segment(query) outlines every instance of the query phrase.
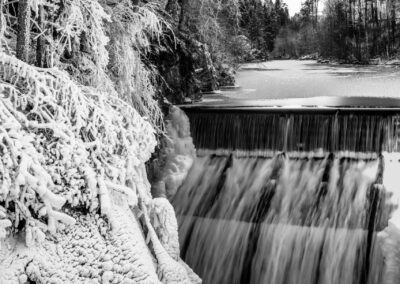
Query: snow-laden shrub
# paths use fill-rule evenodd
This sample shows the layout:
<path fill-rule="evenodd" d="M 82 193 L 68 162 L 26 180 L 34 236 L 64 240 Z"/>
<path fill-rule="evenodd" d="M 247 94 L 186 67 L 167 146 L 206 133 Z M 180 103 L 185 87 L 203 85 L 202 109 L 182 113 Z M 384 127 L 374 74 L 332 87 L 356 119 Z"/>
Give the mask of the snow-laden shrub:
<path fill-rule="evenodd" d="M 0 52 L 0 220 L 0 237 L 4 237 L 4 228 L 11 226 L 13 230 L 22 229 L 24 224 L 27 244 L 42 240 L 46 231 L 54 233 L 61 224 L 70 225 L 74 223 L 74 219 L 62 212 L 64 206 L 90 211 L 99 211 L 106 216 L 110 209 L 109 195 L 115 190 L 125 195 L 130 205 L 134 206 L 137 202 L 138 195 L 141 200 L 147 200 L 151 197 L 145 193 L 136 191 L 135 182 L 137 169 L 148 159 L 156 144 L 153 128 L 131 106 L 117 98 L 96 92 L 91 88 L 76 85 L 65 73 L 56 70 L 35 68 Z"/>

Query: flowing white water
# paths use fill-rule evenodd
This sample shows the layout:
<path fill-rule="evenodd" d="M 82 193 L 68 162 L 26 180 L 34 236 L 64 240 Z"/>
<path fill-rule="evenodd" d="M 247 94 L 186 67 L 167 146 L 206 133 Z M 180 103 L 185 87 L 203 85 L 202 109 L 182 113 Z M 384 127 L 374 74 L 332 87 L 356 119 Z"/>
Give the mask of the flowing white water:
<path fill-rule="evenodd" d="M 385 224 L 380 211 L 385 205 L 382 191 L 374 184 L 379 181 L 381 174 L 380 159 L 356 159 L 336 158 L 332 155 L 316 158 L 293 159 L 286 155 L 278 155 L 272 158 L 220 156 L 209 154 L 202 157 L 198 157 L 186 181 L 178 192 L 173 201 L 178 215 L 182 253 L 185 260 L 203 279 L 205 283 L 229 283 L 310 284 L 314 283 L 333 284 L 367 284 L 382 283 L 383 259 L 379 248 L 376 244 L 376 234 Z"/>

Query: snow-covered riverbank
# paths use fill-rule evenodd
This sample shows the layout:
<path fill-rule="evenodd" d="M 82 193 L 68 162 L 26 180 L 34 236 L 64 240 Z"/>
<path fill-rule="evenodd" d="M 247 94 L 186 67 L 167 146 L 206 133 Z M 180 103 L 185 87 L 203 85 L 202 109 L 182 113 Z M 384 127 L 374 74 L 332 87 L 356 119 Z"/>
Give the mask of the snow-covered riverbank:
<path fill-rule="evenodd" d="M 130 106 L 117 98 L 99 93 L 91 88 L 78 86 L 65 74 L 55 70 L 36 68 L 14 58 L 1 53 L 0 60 L 0 72 L 2 76 L 0 84 L 0 158 L 0 236 L 1 240 L 0 261 L 0 283 L 92 283 L 195 283 L 201 280 L 180 260 L 176 218 L 172 207 L 166 198 L 152 198 L 144 164 L 150 157 L 156 144 L 153 127 Z"/>

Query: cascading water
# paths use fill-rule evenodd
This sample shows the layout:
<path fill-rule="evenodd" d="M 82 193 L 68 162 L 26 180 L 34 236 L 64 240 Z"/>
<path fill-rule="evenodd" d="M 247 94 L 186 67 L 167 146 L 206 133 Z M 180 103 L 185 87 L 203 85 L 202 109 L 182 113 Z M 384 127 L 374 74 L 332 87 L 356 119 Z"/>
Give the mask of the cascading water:
<path fill-rule="evenodd" d="M 385 260 L 376 235 L 387 226 L 390 210 L 383 184 L 384 160 L 382 151 L 391 151 L 397 147 L 397 117 L 390 115 L 368 115 L 353 113 L 339 116 L 335 114 L 313 116 L 308 114 L 287 115 L 277 114 L 220 113 L 212 111 L 208 113 L 188 112 L 191 123 L 194 142 L 198 150 L 198 156 L 186 180 L 173 199 L 180 227 L 181 253 L 186 262 L 208 283 L 331 284 L 376 284 L 385 282 Z"/>

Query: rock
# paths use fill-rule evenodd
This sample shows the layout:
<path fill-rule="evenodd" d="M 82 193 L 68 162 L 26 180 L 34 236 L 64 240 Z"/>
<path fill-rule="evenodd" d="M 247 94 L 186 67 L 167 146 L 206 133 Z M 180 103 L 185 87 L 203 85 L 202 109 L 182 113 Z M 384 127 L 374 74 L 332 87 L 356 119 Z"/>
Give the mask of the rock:
<path fill-rule="evenodd" d="M 174 106 L 170 108 L 166 121 L 166 132 L 169 138 L 161 140 L 161 146 L 157 157 L 152 163 L 152 169 L 148 171 L 154 176 L 150 179 L 152 183 L 152 193 L 153 197 L 165 197 L 172 198 L 179 187 L 184 181 L 188 172 L 191 167 L 196 156 L 196 153 L 191 135 L 190 134 L 190 123 L 188 118 L 183 111 Z"/>
<path fill-rule="evenodd" d="M 110 271 L 106 271 L 106 273 L 105 271 L 102 277 L 102 283 L 104 284 L 108 284 L 112 281 L 114 276 L 113 274 L 114 273 Z"/>
<path fill-rule="evenodd" d="M 320 60 L 319 58 L 317 62 L 321 64 L 329 64 L 330 62 L 330 60 L 328 59 L 324 59 L 320 58 Z"/>
<path fill-rule="evenodd" d="M 19 276 L 18 280 L 19 284 L 23 284 L 27 283 L 28 279 L 26 274 L 23 274 Z"/>
<path fill-rule="evenodd" d="M 299 58 L 299 60 L 317 60 L 319 56 L 318 53 L 313 53 L 311 54 L 305 55 Z"/>
<path fill-rule="evenodd" d="M 235 71 L 232 67 L 227 64 L 221 64 L 218 69 L 218 83 L 220 87 L 229 86 L 231 86 L 235 85 Z"/>
<path fill-rule="evenodd" d="M 102 265 L 103 270 L 106 271 L 111 271 L 113 269 L 113 265 L 114 265 L 112 261 L 106 261 L 108 262 L 104 262 Z"/>
<path fill-rule="evenodd" d="M 369 62 L 370 65 L 378 65 L 382 64 L 382 59 L 380 58 L 373 58 L 375 59 L 371 59 Z"/>
<path fill-rule="evenodd" d="M 185 99 L 184 97 L 184 103 L 187 104 L 192 104 L 193 102 L 191 98 L 186 97 Z"/>
<path fill-rule="evenodd" d="M 153 198 L 154 197 L 165 197 L 167 196 L 166 191 L 165 182 L 163 181 L 156 181 L 158 182 L 154 182 L 151 186 L 151 190 Z"/>
<path fill-rule="evenodd" d="M 400 59 L 392 59 L 394 60 L 390 60 L 385 63 L 387 65 L 400 66 Z"/>

